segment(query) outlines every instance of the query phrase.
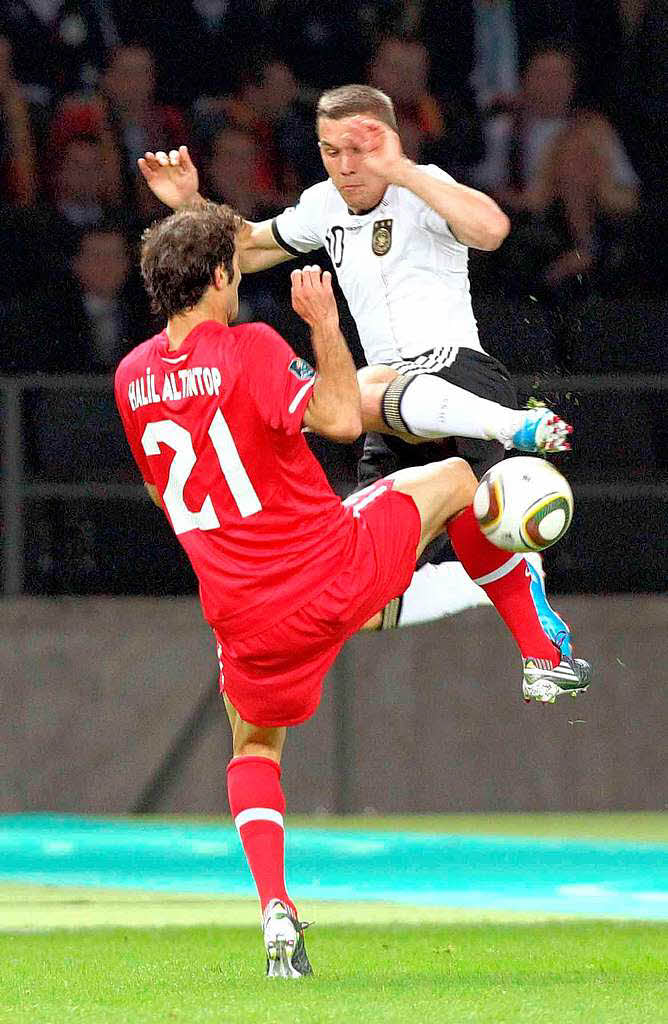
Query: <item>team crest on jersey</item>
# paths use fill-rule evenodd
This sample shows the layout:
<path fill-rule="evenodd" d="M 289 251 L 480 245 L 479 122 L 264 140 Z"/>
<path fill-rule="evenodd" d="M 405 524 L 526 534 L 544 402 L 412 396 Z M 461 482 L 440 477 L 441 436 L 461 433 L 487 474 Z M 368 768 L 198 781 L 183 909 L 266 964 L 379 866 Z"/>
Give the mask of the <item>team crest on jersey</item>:
<path fill-rule="evenodd" d="M 301 358 L 295 358 L 290 363 L 288 368 L 291 373 L 300 380 L 305 380 L 309 379 L 315 375 L 315 371 L 311 365 L 305 360 Z"/>
<path fill-rule="evenodd" d="M 372 238 L 372 251 L 378 256 L 383 256 L 390 250 L 392 242 L 392 231 L 393 219 L 385 219 L 374 222 Z"/>

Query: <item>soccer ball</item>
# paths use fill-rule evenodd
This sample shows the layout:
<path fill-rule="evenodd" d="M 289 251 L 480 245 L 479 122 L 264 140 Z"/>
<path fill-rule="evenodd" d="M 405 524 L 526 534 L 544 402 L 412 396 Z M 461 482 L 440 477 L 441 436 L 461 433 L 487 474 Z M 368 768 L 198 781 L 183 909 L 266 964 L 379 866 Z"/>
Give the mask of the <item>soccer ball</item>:
<path fill-rule="evenodd" d="M 541 551 L 555 543 L 566 533 L 572 519 L 574 505 L 571 487 L 563 475 L 550 463 L 541 458 L 517 456 L 509 458 L 496 464 L 483 475 L 473 499 L 473 510 L 481 531 L 494 545 L 508 551 L 519 552 Z"/>

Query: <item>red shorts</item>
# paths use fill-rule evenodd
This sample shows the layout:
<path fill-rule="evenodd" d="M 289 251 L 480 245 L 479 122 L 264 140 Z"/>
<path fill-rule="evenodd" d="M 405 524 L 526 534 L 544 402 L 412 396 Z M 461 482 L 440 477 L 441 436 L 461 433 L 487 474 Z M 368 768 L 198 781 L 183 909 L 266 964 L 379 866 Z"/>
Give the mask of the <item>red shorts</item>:
<path fill-rule="evenodd" d="M 245 721 L 264 727 L 290 726 L 302 723 L 314 713 L 321 699 L 323 680 L 345 641 L 391 600 L 405 592 L 414 571 L 421 524 L 417 508 L 411 496 L 392 490 L 392 481 L 380 480 L 343 502 L 350 511 L 355 527 L 351 558 L 314 599 L 265 630 L 247 638 L 227 640 L 214 628 L 221 667 L 221 689 Z"/>

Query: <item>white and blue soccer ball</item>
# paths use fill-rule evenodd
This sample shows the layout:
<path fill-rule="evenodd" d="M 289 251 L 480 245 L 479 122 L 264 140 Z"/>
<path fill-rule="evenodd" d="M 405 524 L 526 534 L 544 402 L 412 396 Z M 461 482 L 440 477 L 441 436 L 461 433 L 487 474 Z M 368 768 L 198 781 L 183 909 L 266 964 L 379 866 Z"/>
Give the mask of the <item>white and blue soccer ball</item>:
<path fill-rule="evenodd" d="M 537 457 L 517 456 L 500 461 L 484 474 L 476 491 L 473 502 L 474 513 L 481 531 L 494 545 L 507 551 L 520 552 L 541 551 L 557 542 L 568 530 L 573 516 L 574 504 L 571 487 L 562 473 L 546 460 Z"/>

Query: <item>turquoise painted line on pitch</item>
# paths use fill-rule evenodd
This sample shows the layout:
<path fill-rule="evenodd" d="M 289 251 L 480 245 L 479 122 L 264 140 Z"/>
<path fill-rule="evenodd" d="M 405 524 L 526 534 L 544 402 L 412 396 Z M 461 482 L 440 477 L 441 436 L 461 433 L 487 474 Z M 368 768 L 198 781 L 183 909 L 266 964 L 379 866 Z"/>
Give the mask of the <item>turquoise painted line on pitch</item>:
<path fill-rule="evenodd" d="M 297 899 L 377 900 L 426 905 L 644 919 L 668 920 L 668 845 L 458 835 L 289 829 L 286 835 L 288 884 Z M 255 892 L 235 829 L 230 825 L 180 825 L 120 821 L 53 815 L 13 815 L 0 818 L 0 879 L 21 883 L 142 889 L 157 891 L 222 893 L 235 896 L 252 896 Z"/>

